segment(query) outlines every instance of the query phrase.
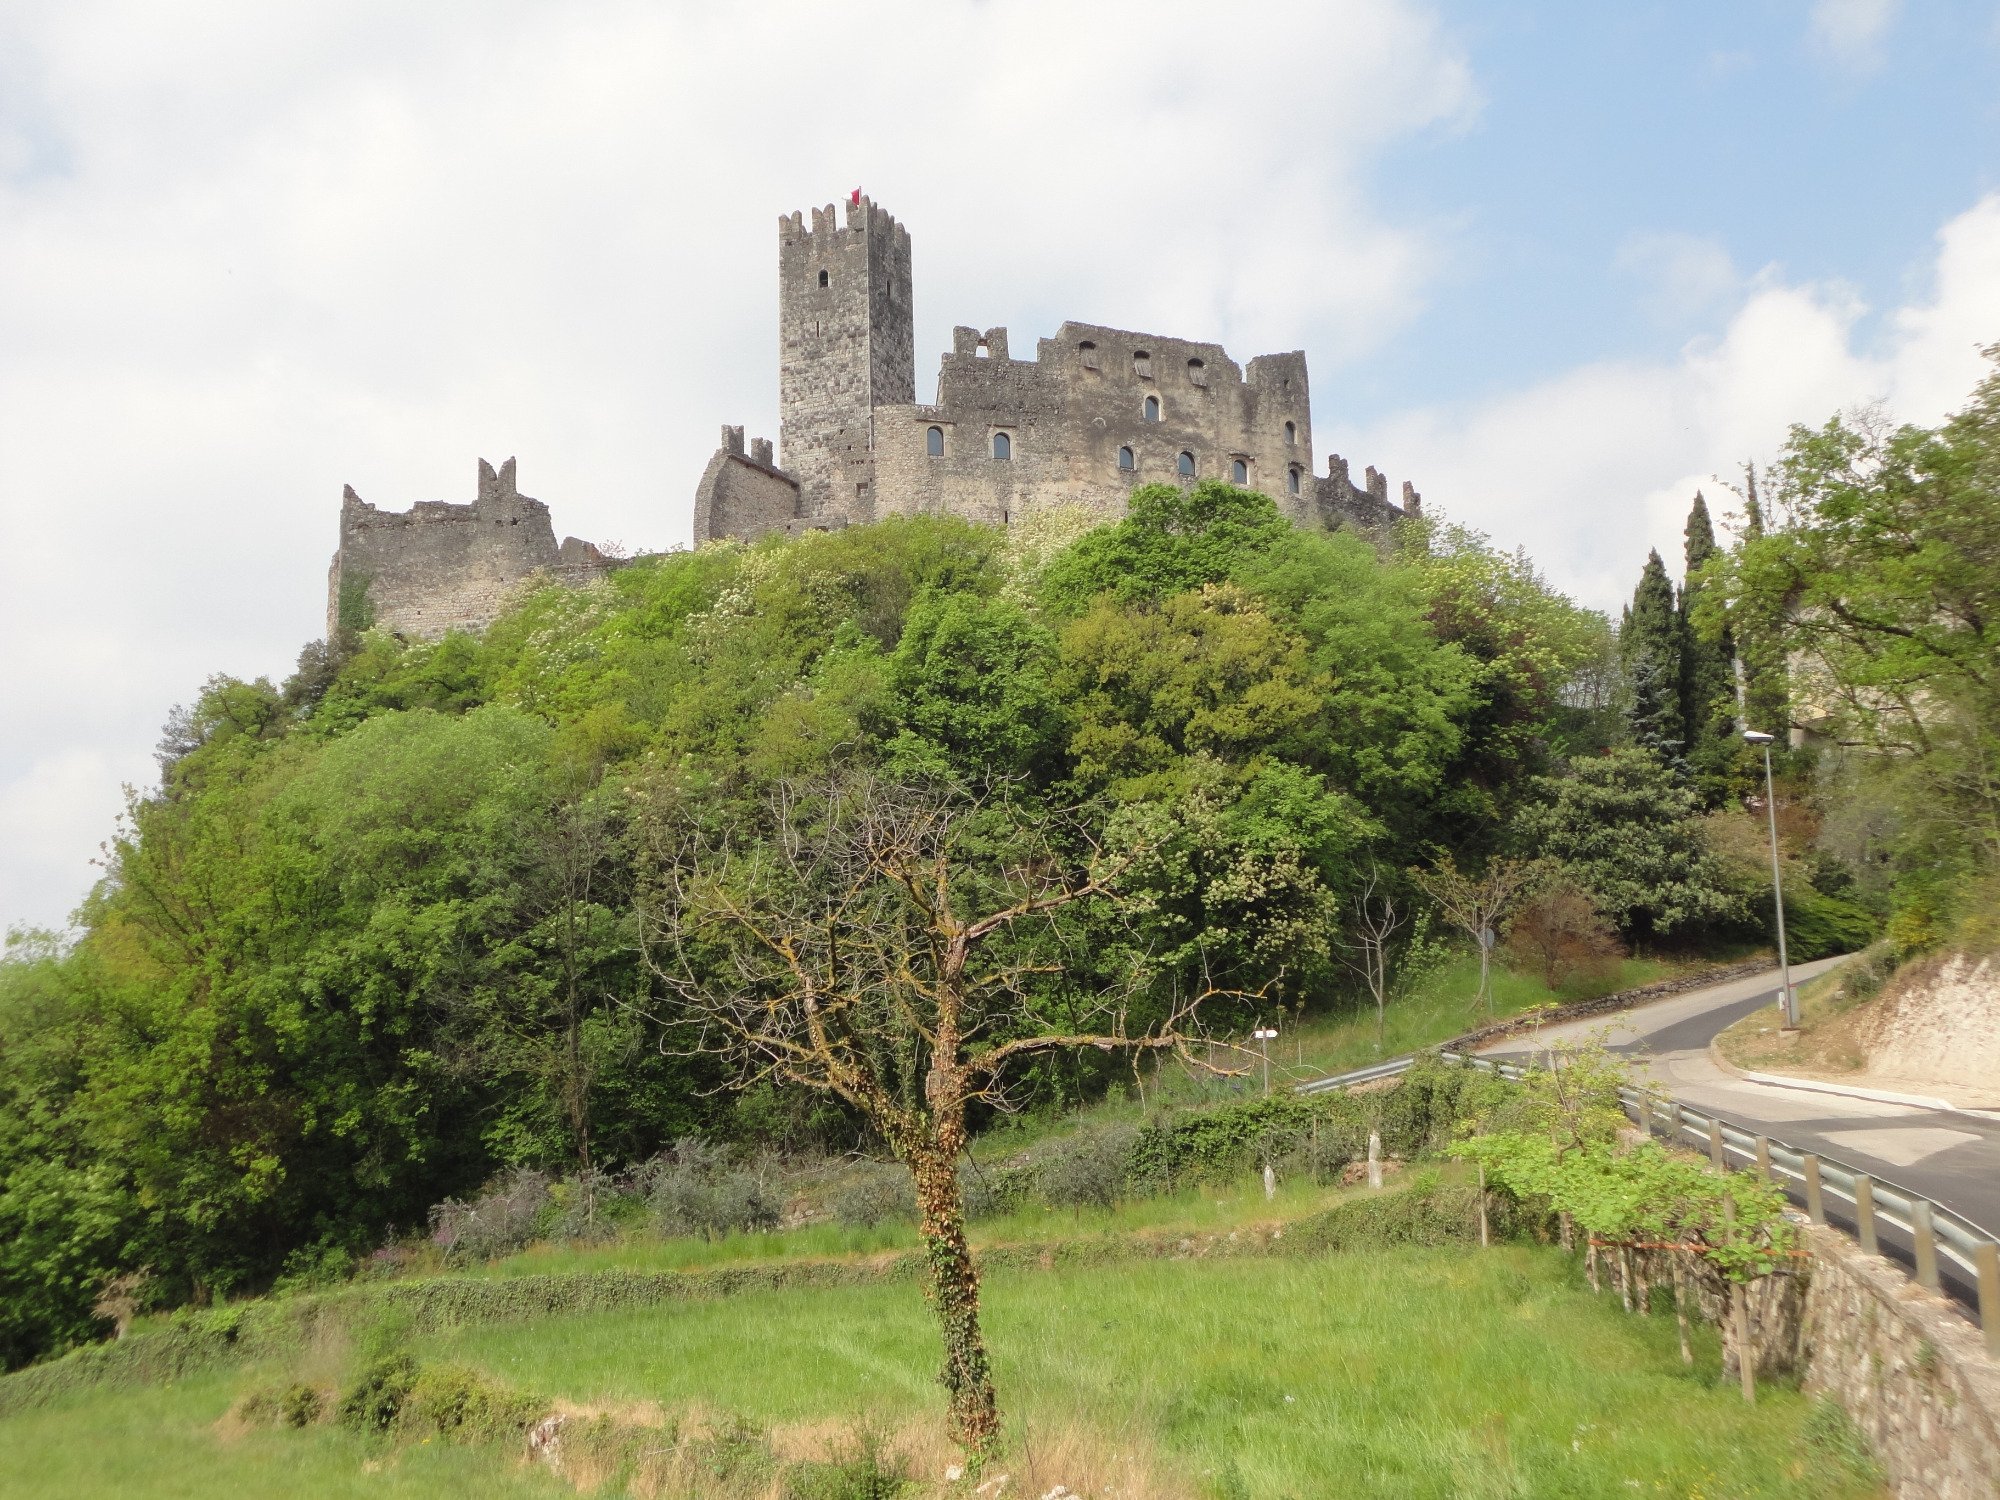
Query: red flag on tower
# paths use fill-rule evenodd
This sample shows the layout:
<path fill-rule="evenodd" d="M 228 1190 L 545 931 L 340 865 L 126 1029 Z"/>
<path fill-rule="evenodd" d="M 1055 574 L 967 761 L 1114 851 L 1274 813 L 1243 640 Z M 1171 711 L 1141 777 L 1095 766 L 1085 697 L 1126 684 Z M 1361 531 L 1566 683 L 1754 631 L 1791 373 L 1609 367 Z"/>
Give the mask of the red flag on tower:
<path fill-rule="evenodd" d="M 850 198 L 851 204 L 858 206 L 862 197 L 862 190 L 858 187 L 852 191 Z"/>

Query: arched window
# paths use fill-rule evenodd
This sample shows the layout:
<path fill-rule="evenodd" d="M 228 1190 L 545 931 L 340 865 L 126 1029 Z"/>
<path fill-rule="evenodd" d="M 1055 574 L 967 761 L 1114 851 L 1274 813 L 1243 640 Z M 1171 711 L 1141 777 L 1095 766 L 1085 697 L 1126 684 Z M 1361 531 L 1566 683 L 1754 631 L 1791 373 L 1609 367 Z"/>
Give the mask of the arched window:
<path fill-rule="evenodd" d="M 1145 398 L 1143 404 L 1143 420 L 1150 423 L 1157 423 L 1161 417 L 1161 404 L 1158 396 L 1149 394 Z"/>
<path fill-rule="evenodd" d="M 819 272 L 818 281 L 820 287 L 824 288 L 829 285 L 829 272 L 822 268 Z"/>
<path fill-rule="evenodd" d="M 1288 487 L 1289 493 L 1295 496 L 1301 492 L 1301 470 L 1295 466 L 1288 471 Z"/>
<path fill-rule="evenodd" d="M 1245 460 L 1239 458 L 1232 461 L 1231 474 L 1232 483 L 1239 485 L 1247 484 L 1248 476 L 1248 466 Z"/>
<path fill-rule="evenodd" d="M 1134 450 L 1129 446 L 1121 446 L 1118 451 L 1117 460 L 1117 466 L 1122 471 L 1132 471 L 1136 469 L 1136 460 Z"/>
<path fill-rule="evenodd" d="M 1009 434 L 1005 432 L 996 432 L 993 436 L 992 449 L 994 460 L 1011 460 L 1011 439 Z"/>
<path fill-rule="evenodd" d="M 1296 446 L 1296 437 L 1297 431 L 1295 422 L 1287 421 L 1284 425 L 1284 431 L 1285 441 L 1288 446 Z"/>
<path fill-rule="evenodd" d="M 1193 477 L 1196 471 L 1194 457 L 1191 452 L 1184 451 L 1179 454 L 1177 462 L 1177 472 L 1184 477 Z"/>
<path fill-rule="evenodd" d="M 944 452 L 944 435 L 941 428 L 937 426 L 932 426 L 927 429 L 926 438 L 926 451 L 929 456 L 941 456 Z"/>

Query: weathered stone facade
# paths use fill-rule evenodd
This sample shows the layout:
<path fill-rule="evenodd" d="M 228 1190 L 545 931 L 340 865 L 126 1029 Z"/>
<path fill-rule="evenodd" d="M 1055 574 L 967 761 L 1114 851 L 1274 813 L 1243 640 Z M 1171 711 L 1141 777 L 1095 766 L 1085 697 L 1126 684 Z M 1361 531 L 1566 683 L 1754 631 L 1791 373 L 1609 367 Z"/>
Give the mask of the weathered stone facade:
<path fill-rule="evenodd" d="M 1071 322 L 1038 343 L 1035 359 L 1013 359 L 1005 328 L 956 328 L 931 405 L 914 401 L 913 281 L 909 231 L 858 193 L 848 204 L 780 218 L 780 469 L 772 465 L 768 443 L 744 456 L 739 428 L 729 428 L 697 494 L 695 541 L 848 525 L 896 514 L 943 513 L 1004 525 L 1038 508 L 1067 504 L 1116 518 L 1136 484 L 1219 478 L 1264 491 L 1299 524 L 1378 526 L 1419 511 L 1420 499 L 1406 482 L 1400 507 L 1389 501 L 1387 481 L 1372 468 L 1358 487 L 1337 455 L 1322 476 L 1313 471 L 1309 380 L 1303 352 L 1259 356 L 1242 368 L 1220 346 Z"/>
<path fill-rule="evenodd" d="M 370 624 L 416 638 L 435 639 L 454 629 L 479 630 L 491 621 L 527 581 L 541 575 L 576 584 L 593 579 L 617 564 L 592 544 L 568 537 L 557 545 L 547 504 L 518 492 L 513 457 L 498 468 L 481 459 L 476 497 L 472 503 L 418 502 L 408 512 L 385 512 L 361 499 L 351 486 L 344 489 L 338 547 L 329 569 L 327 627 L 330 639 L 343 624 Z"/>

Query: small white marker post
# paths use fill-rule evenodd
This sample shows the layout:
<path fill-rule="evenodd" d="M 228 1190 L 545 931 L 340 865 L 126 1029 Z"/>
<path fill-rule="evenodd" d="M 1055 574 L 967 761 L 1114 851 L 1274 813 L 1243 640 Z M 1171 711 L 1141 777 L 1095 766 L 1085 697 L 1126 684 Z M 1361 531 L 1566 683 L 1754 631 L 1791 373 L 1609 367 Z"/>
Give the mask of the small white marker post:
<path fill-rule="evenodd" d="M 1263 1092 L 1268 1097 L 1270 1089 L 1269 1043 L 1280 1035 L 1275 1027 L 1259 1027 L 1253 1031 L 1253 1038 L 1259 1041 L 1262 1055 L 1263 1077 Z"/>

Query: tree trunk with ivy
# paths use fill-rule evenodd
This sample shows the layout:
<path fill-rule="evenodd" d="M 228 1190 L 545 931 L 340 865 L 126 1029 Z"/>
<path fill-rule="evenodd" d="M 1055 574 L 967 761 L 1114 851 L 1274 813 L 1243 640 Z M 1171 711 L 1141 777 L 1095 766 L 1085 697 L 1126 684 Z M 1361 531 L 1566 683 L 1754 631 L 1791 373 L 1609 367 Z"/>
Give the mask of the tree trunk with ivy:
<path fill-rule="evenodd" d="M 997 1399 L 979 1318 L 979 1277 L 967 1242 L 963 1201 L 953 1159 L 932 1150 L 919 1150 L 906 1159 L 916 1184 L 920 1240 L 925 1258 L 928 1294 L 939 1321 L 946 1355 L 939 1379 L 946 1389 L 956 1438 L 968 1452 L 982 1453 L 990 1449 L 1000 1432 Z"/>

